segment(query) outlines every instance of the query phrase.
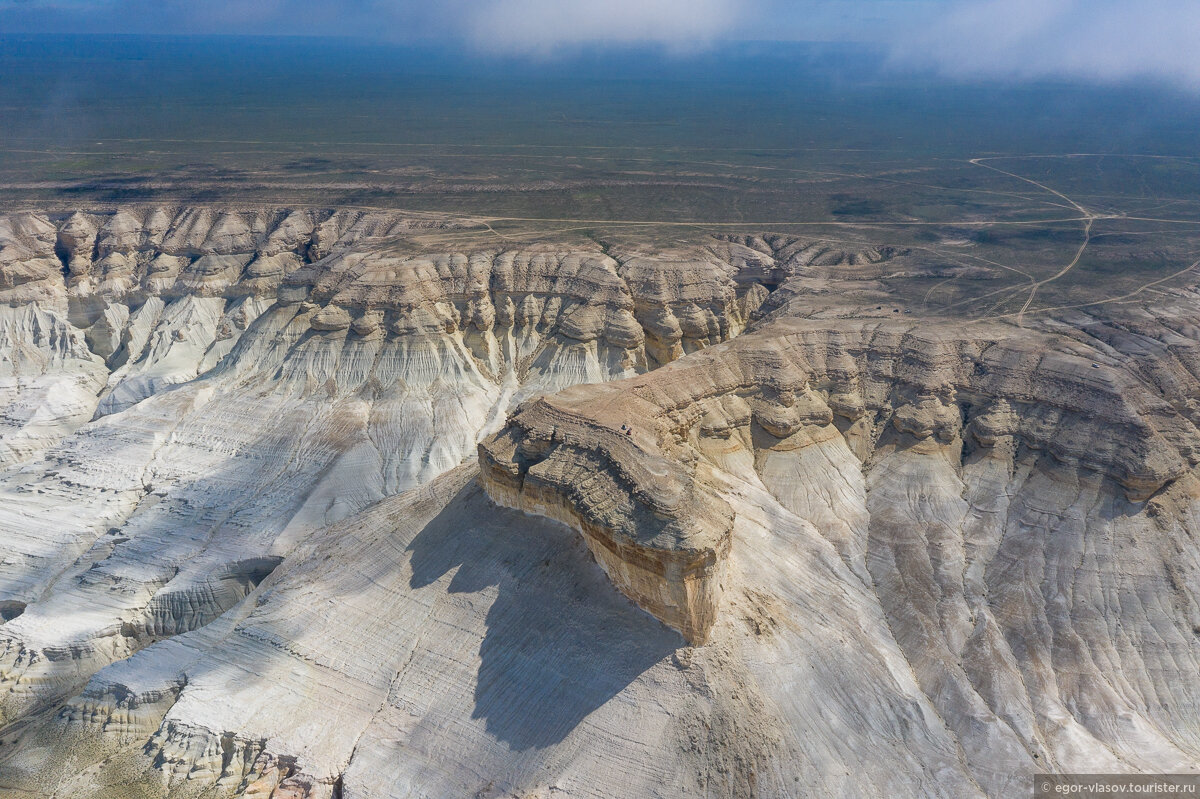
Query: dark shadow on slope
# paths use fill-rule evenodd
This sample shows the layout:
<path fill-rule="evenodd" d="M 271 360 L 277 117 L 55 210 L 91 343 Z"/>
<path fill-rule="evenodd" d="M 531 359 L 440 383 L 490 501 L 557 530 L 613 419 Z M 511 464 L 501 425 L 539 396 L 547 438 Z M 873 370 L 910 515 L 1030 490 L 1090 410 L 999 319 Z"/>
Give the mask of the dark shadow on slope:
<path fill-rule="evenodd" d="M 0 623 L 8 622 L 20 616 L 24 611 L 27 603 L 15 600 L 4 600 L 0 602 Z"/>
<path fill-rule="evenodd" d="M 0 577 L 0 624 L 4 629 L 4 641 L 24 642 L 22 625 L 36 623 L 50 630 L 75 628 L 72 610 L 54 602 L 69 591 L 81 597 L 78 608 L 104 607 L 123 601 L 135 587 L 149 598 L 123 609 L 114 604 L 111 619 L 123 656 L 110 658 L 103 648 L 94 660 L 87 660 L 92 651 L 80 640 L 36 646 L 39 684 L 39 700 L 0 722 L 0 735 L 19 719 L 78 694 L 96 671 L 157 641 L 206 626 L 243 599 L 279 565 L 280 559 L 269 552 L 270 541 L 247 545 L 256 531 L 274 522 L 272 515 L 297 506 L 312 493 L 337 456 L 327 449 L 322 458 L 305 458 L 299 468 L 289 468 L 289 455 L 311 444 L 306 436 L 294 437 L 285 421 L 240 440 L 239 450 L 209 471 L 201 467 L 191 476 L 178 472 L 152 490 L 143 483 L 137 487 L 124 473 L 158 459 L 153 422 L 170 418 L 170 411 L 148 415 L 149 422 L 131 425 L 113 416 L 87 424 L 46 451 L 46 471 L 26 485 L 20 482 L 28 473 L 12 472 L 4 502 L 29 514 L 46 512 L 36 496 L 46 490 L 72 496 L 62 485 L 88 486 L 99 496 L 108 491 L 141 495 L 107 533 L 95 533 L 87 504 L 59 533 L 84 547 L 82 553 L 60 562 L 52 554 L 34 580 L 16 570 Z M 203 423 L 204 417 L 192 409 L 181 412 L 179 426 Z M 205 579 L 171 584 L 186 569 L 205 571 Z M 205 384 L 204 378 L 171 387 L 171 393 L 190 391 Z M 186 462 L 185 454 L 200 444 L 184 442 L 170 457 Z M 13 515 L 0 519 L 0 541 L 12 523 Z M 165 392 L 145 398 L 146 403 L 161 402 Z M 123 481 L 101 482 L 119 473 Z M 313 437 L 319 441 L 324 431 L 319 427 Z M 230 489 L 248 485 L 240 494 Z M 16 702 L 12 691 L 4 699 Z"/>
<path fill-rule="evenodd" d="M 474 593 L 496 584 L 499 591 L 486 616 L 487 632 L 480 648 L 481 659 L 472 718 L 484 718 L 487 731 L 516 750 L 547 747 L 559 743 L 588 716 L 621 692 L 639 676 L 684 643 L 682 637 L 633 605 L 613 587 L 572 529 L 550 521 L 495 506 L 473 480 L 411 541 L 412 588 L 426 587 L 457 567 L 447 589 L 451 593 Z"/>

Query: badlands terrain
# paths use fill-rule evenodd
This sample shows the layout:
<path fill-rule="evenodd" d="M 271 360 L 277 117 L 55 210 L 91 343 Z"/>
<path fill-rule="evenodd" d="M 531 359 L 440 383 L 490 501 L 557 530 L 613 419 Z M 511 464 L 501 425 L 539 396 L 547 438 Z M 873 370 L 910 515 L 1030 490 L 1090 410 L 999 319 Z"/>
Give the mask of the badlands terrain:
<path fill-rule="evenodd" d="M 1186 260 L 1164 247 L 1138 283 L 1097 282 L 1060 303 L 1054 281 L 1098 216 L 1082 207 L 1065 258 L 1030 273 L 977 254 L 987 242 L 939 232 L 919 245 L 867 229 L 838 240 L 761 229 L 522 233 L 479 219 L 383 210 L 138 204 L 14 211 L 0 218 L 0 789 L 4 797 L 364 799 L 368 797 L 1004 797 L 1025 794 L 1034 773 L 1200 770 L 1200 300 Z"/>

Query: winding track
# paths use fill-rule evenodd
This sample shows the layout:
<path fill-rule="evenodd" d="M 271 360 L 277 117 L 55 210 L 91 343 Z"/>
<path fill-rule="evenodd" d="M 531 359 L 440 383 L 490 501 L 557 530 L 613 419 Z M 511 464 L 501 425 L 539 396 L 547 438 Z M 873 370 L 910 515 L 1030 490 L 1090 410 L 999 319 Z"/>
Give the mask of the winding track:
<path fill-rule="evenodd" d="M 993 158 L 976 158 L 969 161 L 972 165 L 979 166 L 1022 181 L 1039 188 L 1063 200 L 1080 212 L 1084 223 L 1083 232 L 1083 239 L 1072 260 L 1052 276 L 1036 282 L 1030 287 L 1029 294 L 1021 308 L 1015 315 L 1017 327 L 1023 327 L 1023 320 L 1040 287 L 1057 280 L 1072 270 L 1080 261 L 1091 240 L 1091 233 L 1095 220 L 1101 217 L 1061 192 L 1033 179 L 984 163 L 983 162 Z"/>

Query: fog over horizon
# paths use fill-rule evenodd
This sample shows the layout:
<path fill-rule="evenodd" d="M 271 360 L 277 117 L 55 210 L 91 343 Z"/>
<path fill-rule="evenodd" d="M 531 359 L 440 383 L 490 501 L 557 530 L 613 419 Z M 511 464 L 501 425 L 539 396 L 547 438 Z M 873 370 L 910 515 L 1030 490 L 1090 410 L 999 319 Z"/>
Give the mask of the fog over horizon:
<path fill-rule="evenodd" d="M 0 33 L 213 34 L 358 37 L 402 43 L 415 41 L 466 47 L 476 54 L 552 59 L 568 56 L 584 47 L 647 46 L 684 55 L 739 41 L 859 42 L 885 52 L 891 70 L 930 72 L 953 80 L 1061 78 L 1105 83 L 1149 80 L 1200 91 L 1200 60 L 1193 45 L 1200 32 L 1200 4 L 1186 0 L 1160 0 L 1152 5 L 1122 0 L 798 0 L 575 0 L 447 0 L 435 8 L 416 0 L 215 0 L 203 3 L 143 0 L 0 0 Z"/>

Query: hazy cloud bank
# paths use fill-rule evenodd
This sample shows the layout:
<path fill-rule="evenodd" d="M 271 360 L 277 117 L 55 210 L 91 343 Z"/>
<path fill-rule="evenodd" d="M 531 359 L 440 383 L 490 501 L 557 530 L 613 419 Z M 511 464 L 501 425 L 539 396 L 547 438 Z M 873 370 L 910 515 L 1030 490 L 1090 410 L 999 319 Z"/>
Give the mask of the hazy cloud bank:
<path fill-rule="evenodd" d="M 543 57 L 570 53 L 574 47 L 601 45 L 653 45 L 677 52 L 694 51 L 715 43 L 743 40 L 854 40 L 885 48 L 895 69 L 931 69 L 950 77 L 1034 78 L 1055 76 L 1106 81 L 1152 77 L 1200 90 L 1200 0 L 659 0 L 281 0 L 0 0 L 0 31 L 139 33 L 213 33 L 358 36 L 399 41 L 423 39 L 490 52 Z"/>
<path fill-rule="evenodd" d="M 733 0 L 574 0 L 485 0 L 465 8 L 468 34 L 472 41 L 486 50 L 545 54 L 580 44 L 612 43 L 625 44 L 653 43 L 684 52 L 700 48 L 727 34 L 739 18 L 739 4 Z"/>
<path fill-rule="evenodd" d="M 932 67 L 950 77 L 1034 78 L 1055 77 L 1107 81 L 1150 78 L 1173 82 L 1194 90 L 1200 89 L 1200 3 L 1195 0 L 1150 0 L 1141 3 L 1128 0 L 967 0 L 946 3 L 943 12 L 902 27 L 903 35 L 891 43 L 894 65 Z"/>
<path fill-rule="evenodd" d="M 0 31 L 121 33 L 326 35 L 361 36 L 391 40 L 428 39 L 467 42 L 489 52 L 545 54 L 584 44 L 655 44 L 682 51 L 698 49 L 718 38 L 739 18 L 756 12 L 756 0 L 527 0 L 244 0 L 0 0 Z"/>

